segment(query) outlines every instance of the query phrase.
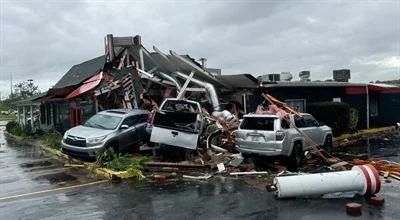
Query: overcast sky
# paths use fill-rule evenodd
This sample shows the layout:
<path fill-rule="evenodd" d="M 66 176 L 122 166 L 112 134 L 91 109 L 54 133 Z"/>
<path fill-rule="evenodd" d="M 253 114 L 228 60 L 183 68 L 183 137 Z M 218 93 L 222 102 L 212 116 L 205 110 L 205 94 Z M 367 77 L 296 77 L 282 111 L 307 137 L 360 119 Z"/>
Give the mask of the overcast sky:
<path fill-rule="evenodd" d="M 311 80 L 323 80 L 332 78 L 332 69 L 351 68 L 351 82 L 366 82 L 374 80 L 400 79 L 400 0 L 376 1 L 316 1 L 159 1 L 74 1 L 70 0 L 46 1 L 35 1 L 1 0 L 0 24 L 0 91 L 3 96 L 9 94 L 11 72 L 15 83 L 33 78 L 43 92 L 53 85 L 74 65 L 95 57 L 104 54 L 104 36 L 110 32 L 115 36 L 126 36 L 141 35 L 144 46 L 150 50 L 154 45 L 166 53 L 171 49 L 181 54 L 188 54 L 196 59 L 203 57 L 208 59 L 207 66 L 222 68 L 222 73 L 252 73 L 256 76 L 262 74 L 289 71 L 297 78 L 300 70 L 311 70 Z"/>

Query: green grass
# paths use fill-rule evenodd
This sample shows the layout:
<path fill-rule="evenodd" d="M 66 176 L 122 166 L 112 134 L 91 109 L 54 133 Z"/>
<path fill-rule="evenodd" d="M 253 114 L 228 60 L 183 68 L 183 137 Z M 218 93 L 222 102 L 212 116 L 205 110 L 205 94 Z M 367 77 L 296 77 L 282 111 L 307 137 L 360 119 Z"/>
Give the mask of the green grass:
<path fill-rule="evenodd" d="M 16 116 L 12 115 L 0 115 L 0 121 L 11 121 L 16 120 Z"/>

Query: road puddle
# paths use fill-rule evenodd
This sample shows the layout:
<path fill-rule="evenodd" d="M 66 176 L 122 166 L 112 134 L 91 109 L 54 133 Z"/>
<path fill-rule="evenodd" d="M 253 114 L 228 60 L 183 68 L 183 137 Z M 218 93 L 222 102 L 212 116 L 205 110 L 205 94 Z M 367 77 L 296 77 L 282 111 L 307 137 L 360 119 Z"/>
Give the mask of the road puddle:
<path fill-rule="evenodd" d="M 77 179 L 76 177 L 71 175 L 64 172 L 59 173 L 51 174 L 50 174 L 38 176 L 39 177 L 34 178 L 34 180 L 38 180 L 40 181 L 47 180 L 50 184 L 54 184 L 62 182 L 67 182 L 76 181 Z"/>

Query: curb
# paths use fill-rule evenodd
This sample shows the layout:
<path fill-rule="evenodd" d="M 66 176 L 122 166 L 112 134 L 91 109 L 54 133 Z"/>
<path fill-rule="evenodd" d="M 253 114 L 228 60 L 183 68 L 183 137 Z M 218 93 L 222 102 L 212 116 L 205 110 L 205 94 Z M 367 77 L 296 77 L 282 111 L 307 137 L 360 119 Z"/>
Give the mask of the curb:
<path fill-rule="evenodd" d="M 394 128 L 394 126 L 391 126 L 387 127 L 373 128 L 361 130 L 353 134 L 342 134 L 341 136 L 333 138 L 333 143 L 335 147 L 339 147 L 349 145 L 347 144 L 351 144 L 360 139 L 366 137 L 373 135 L 378 135 L 386 133 L 395 131 Z M 347 141 L 344 143 L 342 143 L 342 141 Z"/>

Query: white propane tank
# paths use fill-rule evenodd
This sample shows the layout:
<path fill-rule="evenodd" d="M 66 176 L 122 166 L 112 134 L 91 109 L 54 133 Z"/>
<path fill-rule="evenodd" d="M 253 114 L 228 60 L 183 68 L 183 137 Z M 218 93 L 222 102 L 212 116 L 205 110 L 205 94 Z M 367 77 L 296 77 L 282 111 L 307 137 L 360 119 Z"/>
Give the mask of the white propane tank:
<path fill-rule="evenodd" d="M 282 198 L 299 197 L 317 195 L 323 195 L 328 193 L 343 192 L 357 192 L 363 195 L 373 195 L 379 192 L 381 185 L 379 173 L 373 165 L 361 165 L 359 166 L 355 166 L 351 169 L 353 170 L 345 171 L 311 174 L 288 176 L 280 176 L 274 178 L 274 183 L 277 189 L 275 193 L 278 198 Z"/>

